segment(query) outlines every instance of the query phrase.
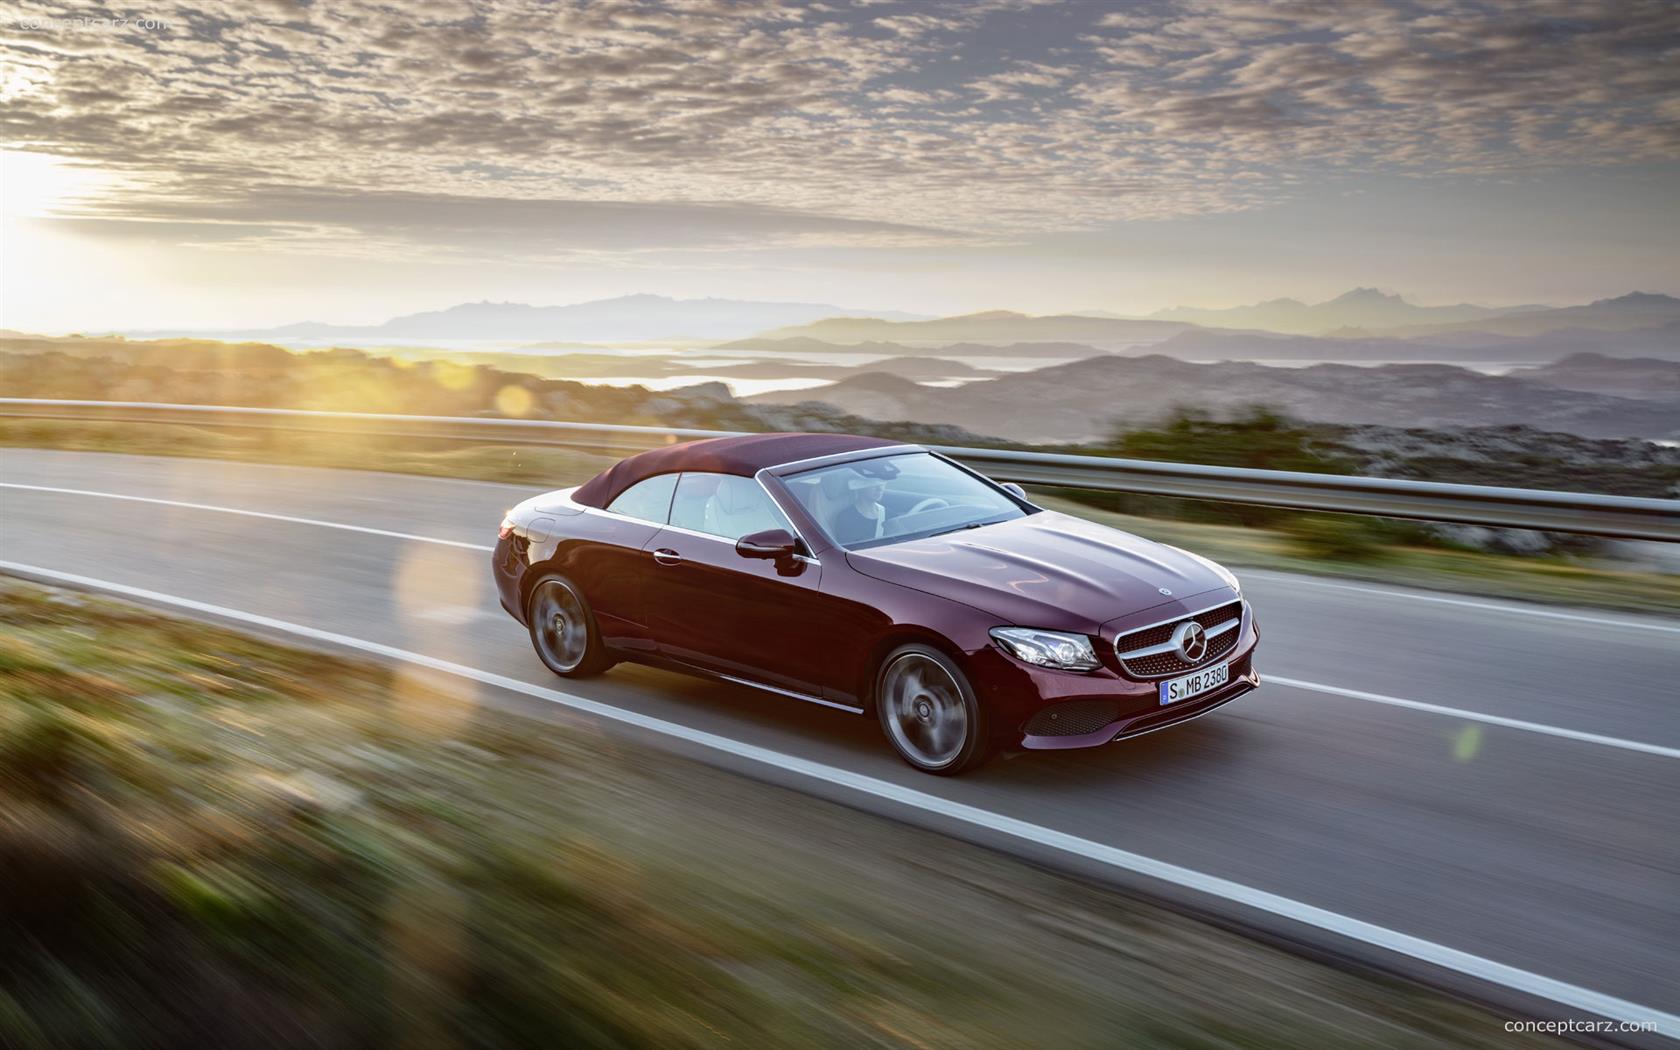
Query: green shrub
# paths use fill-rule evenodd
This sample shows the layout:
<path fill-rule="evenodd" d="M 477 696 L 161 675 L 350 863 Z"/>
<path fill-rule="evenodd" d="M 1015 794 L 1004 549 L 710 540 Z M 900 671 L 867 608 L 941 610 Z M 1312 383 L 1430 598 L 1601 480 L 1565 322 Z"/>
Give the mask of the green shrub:
<path fill-rule="evenodd" d="M 1283 524 L 1280 530 L 1288 537 L 1299 552 L 1310 557 L 1343 561 L 1370 561 L 1382 556 L 1384 536 L 1380 527 L 1366 520 L 1347 516 L 1297 515 Z"/>

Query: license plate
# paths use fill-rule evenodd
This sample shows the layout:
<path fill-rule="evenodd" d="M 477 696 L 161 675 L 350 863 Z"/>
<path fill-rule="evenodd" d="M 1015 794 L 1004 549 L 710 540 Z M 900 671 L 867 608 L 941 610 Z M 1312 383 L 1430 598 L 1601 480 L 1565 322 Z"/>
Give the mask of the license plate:
<path fill-rule="evenodd" d="M 1221 663 L 1191 674 L 1159 683 L 1159 704 L 1166 705 L 1181 701 L 1204 693 L 1227 683 L 1229 679 L 1229 663 Z"/>

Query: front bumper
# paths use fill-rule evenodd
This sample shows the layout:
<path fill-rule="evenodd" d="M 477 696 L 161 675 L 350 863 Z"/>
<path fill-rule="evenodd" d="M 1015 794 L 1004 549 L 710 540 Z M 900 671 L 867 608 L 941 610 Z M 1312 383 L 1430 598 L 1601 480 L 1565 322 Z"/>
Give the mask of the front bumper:
<path fill-rule="evenodd" d="M 1116 719 L 1094 732 L 1076 735 L 1039 735 L 1024 733 L 1019 745 L 1022 749 L 1035 750 L 1075 749 L 1097 746 L 1142 735 L 1189 721 L 1208 713 L 1250 692 L 1260 684 L 1259 674 L 1252 668 L 1252 661 L 1245 658 L 1246 669 L 1239 675 L 1235 674 L 1227 685 L 1204 696 Z"/>
<path fill-rule="evenodd" d="M 996 743 L 1006 749 L 1055 750 L 1093 747 L 1175 725 L 1212 711 L 1252 691 L 1260 682 L 1253 663 L 1259 634 L 1252 614 L 1246 615 L 1237 644 L 1222 659 L 1230 663 L 1230 682 L 1211 693 L 1163 707 L 1158 700 L 1158 680 L 1134 679 L 1105 664 L 1104 669 L 1085 674 L 1048 670 L 1027 665 L 1003 653 L 994 645 L 968 654 L 972 681 L 989 713 Z"/>

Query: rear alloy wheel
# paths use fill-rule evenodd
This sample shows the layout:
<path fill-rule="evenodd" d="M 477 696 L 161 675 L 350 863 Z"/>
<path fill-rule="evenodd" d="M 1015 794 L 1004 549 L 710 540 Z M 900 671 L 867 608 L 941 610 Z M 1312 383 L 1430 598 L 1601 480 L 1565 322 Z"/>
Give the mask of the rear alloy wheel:
<path fill-rule="evenodd" d="M 946 655 L 927 645 L 909 644 L 896 649 L 883 661 L 876 688 L 876 709 L 887 737 L 904 760 L 922 772 L 950 776 L 978 766 L 989 756 L 988 738 L 980 707 L 962 671 Z"/>
<path fill-rule="evenodd" d="M 570 581 L 557 575 L 541 579 L 532 590 L 527 608 L 530 634 L 535 650 L 546 666 L 558 675 L 577 678 L 595 675 L 607 669 L 615 662 L 601 643 L 592 612 L 583 596 Z"/>

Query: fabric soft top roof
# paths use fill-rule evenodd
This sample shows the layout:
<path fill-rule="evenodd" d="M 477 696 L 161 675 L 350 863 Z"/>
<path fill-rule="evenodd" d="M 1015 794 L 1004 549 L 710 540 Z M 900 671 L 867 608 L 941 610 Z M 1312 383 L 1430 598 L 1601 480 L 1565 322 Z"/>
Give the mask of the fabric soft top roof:
<path fill-rule="evenodd" d="M 707 472 L 751 476 L 759 470 L 800 460 L 901 443 L 884 439 L 849 435 L 806 433 L 769 433 L 710 439 L 667 446 L 628 457 L 576 489 L 572 500 L 583 505 L 604 508 L 626 489 L 646 478 L 674 472 Z"/>

